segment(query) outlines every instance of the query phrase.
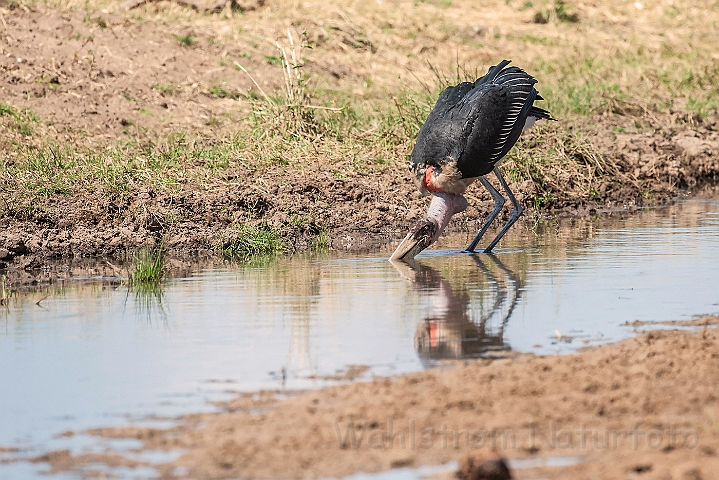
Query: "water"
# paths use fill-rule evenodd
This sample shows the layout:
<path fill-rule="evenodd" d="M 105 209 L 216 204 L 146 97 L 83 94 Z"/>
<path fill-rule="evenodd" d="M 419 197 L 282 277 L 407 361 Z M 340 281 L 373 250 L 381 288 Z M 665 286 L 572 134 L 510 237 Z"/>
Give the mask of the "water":
<path fill-rule="evenodd" d="M 0 459 L 35 455 L 50 449 L 68 448 L 74 452 L 111 447 L 85 435 L 57 437 L 62 432 L 109 425 L 168 423 L 173 415 L 214 408 L 209 402 L 246 390 L 316 388 L 341 380 L 330 378 L 351 364 L 371 367 L 359 379 L 431 368 L 447 359 L 500 355 L 509 350 L 551 354 L 570 352 L 581 346 L 619 340 L 634 333 L 624 322 L 687 319 L 698 313 L 719 313 L 719 201 L 695 199 L 638 214 L 549 225 L 532 232 L 514 229 L 494 255 L 468 255 L 457 251 L 471 239 L 471 233 L 443 238 L 436 250 L 424 252 L 413 265 L 387 263 L 390 250 L 367 256 L 297 256 L 257 265 L 208 269 L 186 278 L 170 279 L 159 296 L 137 296 L 115 279 L 74 279 L 40 291 L 14 296 L 8 308 L 0 307 L 0 447 L 20 448 L 20 452 L 0 452 Z M 35 476 L 39 468 L 24 463 L 0 465 L 0 479 Z"/>

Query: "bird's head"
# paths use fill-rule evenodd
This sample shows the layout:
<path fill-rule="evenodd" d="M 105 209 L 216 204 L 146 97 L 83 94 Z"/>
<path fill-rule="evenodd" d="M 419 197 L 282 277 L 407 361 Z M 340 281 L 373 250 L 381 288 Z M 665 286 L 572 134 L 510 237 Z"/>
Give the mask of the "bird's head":
<path fill-rule="evenodd" d="M 412 259 L 419 253 L 435 242 L 439 237 L 447 225 L 454 214 L 464 211 L 467 206 L 467 200 L 461 195 L 445 193 L 434 193 L 426 217 L 415 224 L 407 235 L 402 241 L 390 258 L 392 260 Z"/>

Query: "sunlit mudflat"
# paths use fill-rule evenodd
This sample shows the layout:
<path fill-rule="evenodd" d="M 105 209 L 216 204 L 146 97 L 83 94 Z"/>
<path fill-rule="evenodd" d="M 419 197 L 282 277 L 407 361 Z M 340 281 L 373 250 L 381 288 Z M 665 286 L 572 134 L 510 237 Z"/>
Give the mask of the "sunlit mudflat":
<path fill-rule="evenodd" d="M 386 260 L 391 248 L 372 256 L 297 256 L 257 264 L 204 270 L 188 278 L 170 279 L 156 295 L 136 295 L 116 279 L 73 280 L 37 292 L 15 295 L 7 308 L 0 306 L 0 447 L 19 448 L 18 456 L 30 456 L 48 449 L 67 448 L 77 452 L 100 446 L 87 436 L 57 437 L 63 431 L 131 422 L 150 423 L 185 412 L 214 408 L 206 402 L 243 390 L 317 388 L 337 381 L 413 371 L 438 365 L 445 360 L 500 355 L 511 350 L 545 354 L 566 353 L 585 345 L 613 341 L 632 335 L 632 328 L 622 324 L 636 320 L 684 320 L 701 313 L 719 313 L 719 202 L 695 199 L 629 216 L 568 221 L 530 231 L 515 229 L 493 256 L 459 253 L 472 234 L 451 236 L 410 264 L 391 264 Z M 36 470 L 24 464 L 0 465 L 0 478 L 29 475 Z M 370 370 L 348 369 L 352 365 L 367 365 Z"/>

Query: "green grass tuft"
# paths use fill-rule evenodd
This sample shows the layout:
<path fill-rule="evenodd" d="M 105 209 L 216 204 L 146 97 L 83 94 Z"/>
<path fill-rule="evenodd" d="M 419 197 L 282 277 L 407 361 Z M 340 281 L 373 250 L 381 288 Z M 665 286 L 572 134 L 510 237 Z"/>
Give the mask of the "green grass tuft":
<path fill-rule="evenodd" d="M 236 92 L 231 92 L 225 88 L 222 84 L 218 84 L 209 88 L 208 91 L 211 95 L 217 98 L 228 98 L 235 99 L 239 98 L 239 94 Z"/>
<path fill-rule="evenodd" d="M 151 88 L 159 91 L 164 94 L 172 95 L 173 94 L 175 90 L 175 86 L 172 84 L 166 84 L 156 83 L 151 86 Z"/>
<path fill-rule="evenodd" d="M 579 22 L 579 17 L 575 10 L 574 12 L 572 6 L 563 0 L 555 0 L 552 6 L 549 10 L 540 10 L 536 11 L 533 19 L 534 23 L 541 24 L 547 24 L 553 18 L 560 22 L 567 23 L 575 23 Z M 525 6 L 532 6 L 532 2 L 527 2 Z"/>
<path fill-rule="evenodd" d="M 18 109 L 8 104 L 0 103 L 0 117 L 9 117 L 10 119 L 9 126 L 24 136 L 31 136 L 34 132 L 31 123 L 36 123 L 40 121 L 40 117 L 35 113 L 28 109 Z"/>
<path fill-rule="evenodd" d="M 163 300 L 163 282 L 166 272 L 164 258 L 164 251 L 161 247 L 141 251 L 133 256 L 131 269 L 132 269 L 128 277 L 128 282 L 129 291 L 134 293 L 137 307 L 140 311 L 146 312 L 149 322 L 154 315 L 158 314 L 166 320 L 165 312 L 162 306 Z"/>
<path fill-rule="evenodd" d="M 267 62 L 273 65 L 281 66 L 283 61 L 280 57 L 272 55 L 265 55 L 264 58 Z"/>
<path fill-rule="evenodd" d="M 253 226 L 247 226 L 245 225 L 232 232 L 226 240 L 222 242 L 220 250 L 223 256 L 231 260 L 245 261 L 253 257 L 260 256 L 266 256 L 281 253 L 284 249 L 284 245 L 280 235 L 265 225 Z"/>
<path fill-rule="evenodd" d="M 13 106 L 2 103 L 0 103 L 0 116 L 6 116 L 15 117 L 17 116 L 17 112 L 15 108 Z"/>
<path fill-rule="evenodd" d="M 324 230 L 321 230 L 319 234 L 312 239 L 311 246 L 311 250 L 318 252 L 325 252 L 329 250 L 330 242 L 328 233 Z"/>
<path fill-rule="evenodd" d="M 165 273 L 164 256 L 162 248 L 154 248 L 156 249 L 146 250 L 134 256 L 133 261 L 132 270 L 128 279 L 131 286 L 136 287 L 152 287 L 160 284 Z"/>
<path fill-rule="evenodd" d="M 189 35 L 174 35 L 174 38 L 183 46 L 192 46 L 195 42 L 195 38 Z"/>
<path fill-rule="evenodd" d="M 571 10 L 571 6 L 567 4 L 564 0 L 556 0 L 554 6 L 554 11 L 556 16 L 558 20 L 562 22 L 573 23 L 577 23 L 579 20 L 578 14 Z"/>

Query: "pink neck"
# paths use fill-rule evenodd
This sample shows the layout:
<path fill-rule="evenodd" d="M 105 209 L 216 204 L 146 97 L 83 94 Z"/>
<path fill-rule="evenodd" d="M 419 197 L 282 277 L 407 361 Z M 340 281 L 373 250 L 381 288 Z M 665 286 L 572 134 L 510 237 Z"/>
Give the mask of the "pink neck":
<path fill-rule="evenodd" d="M 448 224 L 454 214 L 464 211 L 468 204 L 465 198 L 461 195 L 445 193 L 434 193 L 427 213 L 427 218 L 436 221 L 439 227 L 436 232 L 431 241 L 436 241 Z"/>

